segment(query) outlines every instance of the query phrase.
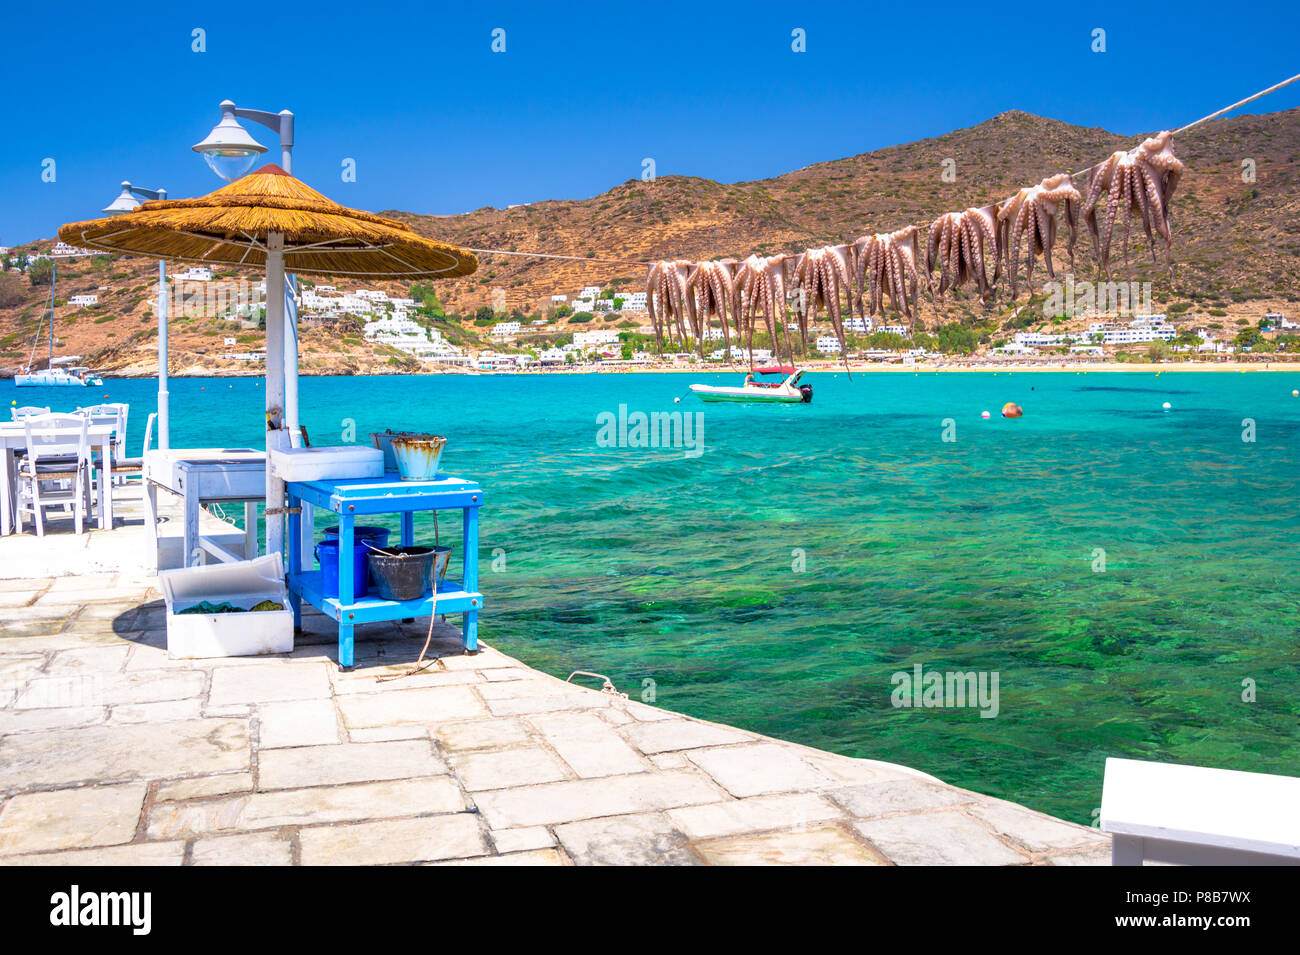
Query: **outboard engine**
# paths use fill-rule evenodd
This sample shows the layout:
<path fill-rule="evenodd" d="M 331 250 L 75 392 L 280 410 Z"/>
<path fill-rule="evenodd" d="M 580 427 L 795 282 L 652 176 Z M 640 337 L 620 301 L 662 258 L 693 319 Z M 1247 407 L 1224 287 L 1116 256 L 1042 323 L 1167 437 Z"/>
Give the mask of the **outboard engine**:
<path fill-rule="evenodd" d="M 812 386 L 807 384 L 803 384 L 799 386 L 799 390 L 802 396 L 802 403 L 811 403 L 813 394 Z"/>

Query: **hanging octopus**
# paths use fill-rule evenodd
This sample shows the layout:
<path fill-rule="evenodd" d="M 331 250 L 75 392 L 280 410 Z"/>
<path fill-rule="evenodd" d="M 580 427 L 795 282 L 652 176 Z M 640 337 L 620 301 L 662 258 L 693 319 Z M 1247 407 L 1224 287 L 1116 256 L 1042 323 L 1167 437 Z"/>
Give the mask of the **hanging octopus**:
<path fill-rule="evenodd" d="M 918 263 L 920 259 L 918 227 L 910 226 L 892 233 L 881 233 L 859 238 L 852 245 L 856 285 L 855 300 L 861 312 L 863 291 L 867 292 L 867 313 L 876 314 L 883 311 L 883 293 L 888 292 L 894 308 L 908 318 L 914 331 L 916 311 L 918 307 Z"/>
<path fill-rule="evenodd" d="M 692 263 L 686 260 L 663 260 L 652 265 L 647 278 L 646 289 L 647 310 L 661 350 L 665 328 L 670 339 L 676 330 L 678 339 L 684 342 L 688 340 L 687 329 L 694 329 L 696 322 L 694 302 L 687 288 L 687 281 Z M 654 303 L 658 296 L 658 309 Z"/>
<path fill-rule="evenodd" d="M 723 332 L 725 352 L 730 361 L 730 336 L 728 328 L 728 310 L 735 294 L 733 276 L 739 264 L 735 259 L 701 262 L 691 271 L 686 283 L 687 292 L 694 296 L 694 313 L 698 327 L 697 336 L 702 358 L 705 336 L 710 318 L 718 318 Z M 732 320 L 737 321 L 733 313 Z"/>
<path fill-rule="evenodd" d="M 766 257 L 751 255 L 739 265 L 733 284 L 733 314 L 743 319 L 747 334 L 747 345 L 752 365 L 753 335 L 756 313 L 761 311 L 772 343 L 773 350 L 780 358 L 780 344 L 778 336 L 778 327 L 784 330 L 787 353 L 793 362 L 793 352 L 786 321 L 787 268 L 794 257 L 785 255 Z"/>
<path fill-rule="evenodd" d="M 793 269 L 793 283 L 799 294 L 797 313 L 803 338 L 806 344 L 809 320 L 815 321 L 819 307 L 824 307 L 831 320 L 841 347 L 841 354 L 845 354 L 846 342 L 841 315 L 841 294 L 852 309 L 853 251 L 849 244 L 806 250 L 795 262 Z"/>
<path fill-rule="evenodd" d="M 996 205 L 980 208 L 969 208 L 961 213 L 946 213 L 929 226 L 928 254 L 924 265 L 927 275 L 938 265 L 942 276 L 936 294 L 941 302 L 947 287 L 957 288 L 965 284 L 973 277 L 978 285 L 981 301 L 987 300 L 1000 276 L 1001 252 L 996 216 Z M 990 258 L 994 263 L 993 279 L 988 278 L 987 263 Z"/>
<path fill-rule="evenodd" d="M 1042 255 L 1048 276 L 1055 279 L 1052 257 L 1056 233 L 1058 208 L 1063 211 L 1071 235 L 1067 246 L 1072 264 L 1077 227 L 1076 209 L 1081 197 L 1068 172 L 1045 178 L 1039 185 L 1021 190 L 1010 199 L 996 206 L 1001 249 L 1006 259 L 1012 298 L 1016 297 L 1018 262 L 1022 239 L 1028 238 L 1026 256 L 1026 282 L 1030 284 L 1036 258 Z"/>
<path fill-rule="evenodd" d="M 1169 220 L 1169 203 L 1184 170 L 1183 163 L 1172 153 L 1170 132 L 1163 131 L 1129 151 L 1118 151 L 1089 170 L 1087 193 L 1082 203 L 1084 220 L 1091 234 L 1101 267 L 1108 278 L 1111 241 L 1116 220 L 1123 214 L 1125 258 L 1127 262 L 1129 225 L 1134 212 L 1140 217 L 1151 246 L 1153 261 L 1157 259 L 1152 228 L 1166 241 L 1167 267 L 1172 268 L 1172 241 Z M 1102 197 L 1106 198 L 1104 214 L 1099 218 Z"/>

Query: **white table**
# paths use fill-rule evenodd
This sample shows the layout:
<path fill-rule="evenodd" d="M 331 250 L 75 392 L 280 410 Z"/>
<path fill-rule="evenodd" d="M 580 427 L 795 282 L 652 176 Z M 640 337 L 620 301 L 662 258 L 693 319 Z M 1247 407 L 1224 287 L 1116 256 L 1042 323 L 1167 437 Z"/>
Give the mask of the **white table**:
<path fill-rule="evenodd" d="M 13 422 L 0 422 L 0 450 L 3 454 L 3 461 L 0 467 L 0 535 L 6 535 L 12 532 L 17 503 L 16 497 L 17 479 L 14 451 L 27 449 L 27 439 L 23 421 Z M 97 483 L 98 528 L 111 529 L 112 511 L 112 454 L 116 425 L 90 423 L 88 431 L 91 445 L 99 445 L 101 453 L 101 476 Z M 79 439 L 79 430 L 66 429 L 71 443 Z"/>
<path fill-rule="evenodd" d="M 145 484 L 148 518 L 153 529 L 156 548 L 157 490 L 162 487 L 183 499 L 185 516 L 183 566 L 192 566 L 200 554 L 210 554 L 225 563 L 256 556 L 258 549 L 256 502 L 265 500 L 266 455 L 264 450 L 244 448 L 192 448 L 190 449 L 150 450 L 145 457 Z M 199 534 L 199 511 L 204 503 L 232 503 L 243 502 L 245 507 L 245 553 L 243 557 L 232 553 L 213 540 Z"/>
<path fill-rule="evenodd" d="M 1102 830 L 1112 834 L 1112 865 L 1141 865 L 1146 861 L 1188 865 L 1300 865 L 1300 778 L 1276 775 L 1112 758 L 1106 760 L 1100 821 Z"/>

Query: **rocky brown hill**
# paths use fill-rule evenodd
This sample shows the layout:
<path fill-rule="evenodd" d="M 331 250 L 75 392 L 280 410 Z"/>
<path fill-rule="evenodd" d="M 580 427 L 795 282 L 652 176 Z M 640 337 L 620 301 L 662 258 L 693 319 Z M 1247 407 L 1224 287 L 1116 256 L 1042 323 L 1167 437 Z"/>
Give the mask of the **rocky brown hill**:
<path fill-rule="evenodd" d="M 588 200 L 550 200 L 501 210 L 490 207 L 451 217 L 387 211 L 424 234 L 473 248 L 570 255 L 579 261 L 482 254 L 476 275 L 436 285 L 448 313 L 469 314 L 504 289 L 507 309 L 531 313 L 546 309 L 551 295 L 618 281 L 639 289 L 646 273 L 641 261 L 667 257 L 703 258 L 789 251 L 933 220 L 938 214 L 1000 199 L 1055 172 L 1079 170 L 1141 140 L 1013 111 L 946 135 L 813 165 L 767 180 L 730 184 L 679 175 L 628 181 Z M 1129 266 L 1117 255 L 1116 280 L 1151 280 L 1156 305 L 1178 303 L 1237 319 L 1300 300 L 1295 278 L 1300 257 L 1300 110 L 1213 121 L 1178 137 L 1174 148 L 1188 168 L 1172 206 L 1175 238 L 1173 276 L 1152 264 L 1144 236 L 1134 237 Z M 97 289 L 102 304 L 95 310 L 58 310 L 62 352 L 78 352 L 102 369 L 145 367 L 152 352 L 153 265 L 150 261 L 108 257 L 60 263 L 58 299 Z M 360 341 L 355 328 L 306 327 L 302 335 L 307 372 L 407 370 L 406 360 Z M 0 279 L 0 369 L 24 363 L 48 287 L 34 287 L 13 273 Z M 211 357 L 226 350 L 225 337 L 237 337 L 240 351 L 256 347 L 257 333 L 202 317 L 175 326 L 172 347 L 179 368 L 232 370 Z M 1004 296 L 986 308 L 969 295 L 923 308 L 923 324 L 951 321 L 1002 323 L 1015 312 Z M 1077 279 L 1096 279 L 1088 238 L 1080 237 Z M 399 295 L 407 290 L 392 283 L 369 283 Z M 1254 168 L 1254 181 L 1243 181 L 1244 163 Z"/>

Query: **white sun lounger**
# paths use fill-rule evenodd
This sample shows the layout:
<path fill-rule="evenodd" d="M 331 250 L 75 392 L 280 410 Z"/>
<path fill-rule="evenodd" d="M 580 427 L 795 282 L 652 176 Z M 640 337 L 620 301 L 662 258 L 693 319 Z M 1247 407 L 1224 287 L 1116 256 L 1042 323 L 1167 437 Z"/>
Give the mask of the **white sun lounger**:
<path fill-rule="evenodd" d="M 1142 865 L 1144 861 L 1189 865 L 1300 865 L 1300 778 L 1113 758 L 1106 760 L 1100 821 L 1102 830 L 1112 834 L 1112 866 Z"/>

